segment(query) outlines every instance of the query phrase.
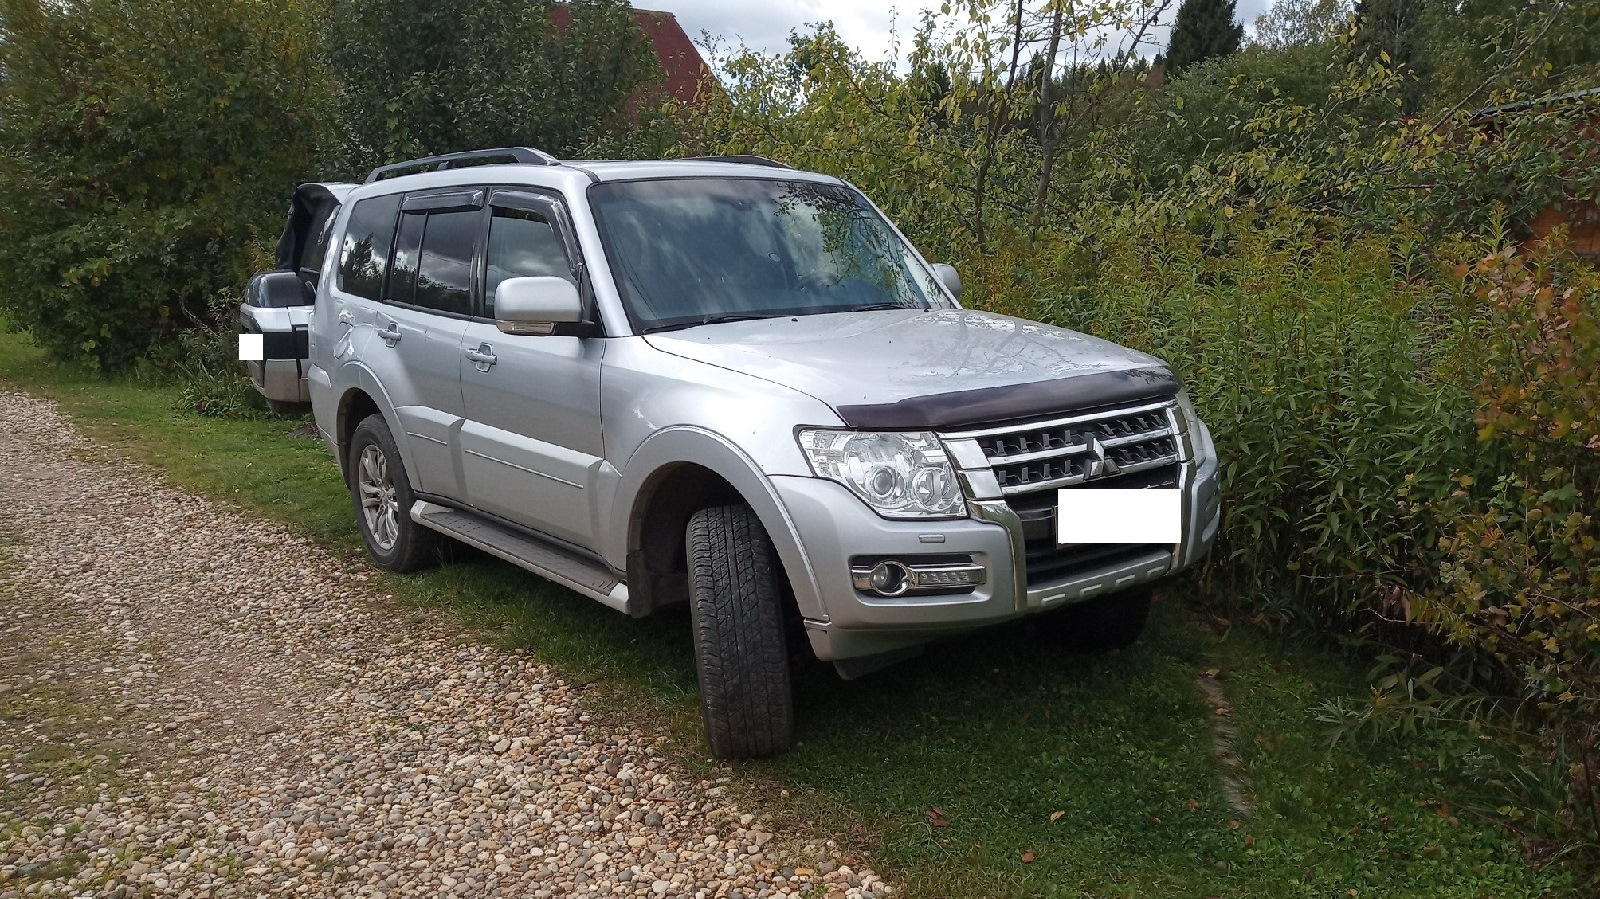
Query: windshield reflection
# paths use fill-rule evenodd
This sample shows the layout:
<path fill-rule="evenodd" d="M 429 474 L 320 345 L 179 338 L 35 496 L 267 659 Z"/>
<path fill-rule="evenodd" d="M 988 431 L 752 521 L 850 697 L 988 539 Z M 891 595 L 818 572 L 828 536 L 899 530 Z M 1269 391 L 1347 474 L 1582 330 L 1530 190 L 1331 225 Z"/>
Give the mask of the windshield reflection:
<path fill-rule="evenodd" d="M 685 178 L 664 180 L 602 183 L 591 187 L 590 198 L 617 282 L 633 322 L 644 332 L 722 321 L 888 308 L 949 308 L 928 272 L 884 220 L 856 192 L 836 185 L 760 179 Z"/>

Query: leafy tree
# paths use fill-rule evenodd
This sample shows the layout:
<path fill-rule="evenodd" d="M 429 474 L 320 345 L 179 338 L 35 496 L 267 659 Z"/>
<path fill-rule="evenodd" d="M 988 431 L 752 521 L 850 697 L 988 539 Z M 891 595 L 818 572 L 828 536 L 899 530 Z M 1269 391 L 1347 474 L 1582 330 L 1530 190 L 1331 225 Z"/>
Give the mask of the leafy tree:
<path fill-rule="evenodd" d="M 627 0 L 577 0 L 563 5 L 551 0 L 334 0 L 329 59 L 341 85 L 339 113 L 346 163 L 353 175 L 377 162 L 480 147 L 531 145 L 559 155 L 569 154 L 614 126 L 627 126 L 627 102 L 659 75 L 648 39 L 637 26 Z"/>
<path fill-rule="evenodd" d="M 187 326 L 203 321 L 214 295 L 234 290 L 261 261 L 254 255 L 276 235 L 290 189 L 316 169 L 332 99 L 331 85 L 317 61 L 317 8 L 302 0 L 0 0 L 0 232 L 0 304 L 11 322 L 58 356 L 109 369 L 125 368 Z"/>
<path fill-rule="evenodd" d="M 1429 3 L 1423 12 L 1428 56 L 1432 69 L 1427 90 L 1435 106 L 1462 103 L 1465 109 L 1520 99 L 1530 99 L 1600 86 L 1600 3 L 1563 3 L 1558 0 L 1466 0 L 1448 3 Z"/>
<path fill-rule="evenodd" d="M 1351 10 L 1349 0 L 1277 0 L 1270 9 L 1255 20 L 1254 45 L 1275 50 L 1327 42 L 1346 26 Z"/>
<path fill-rule="evenodd" d="M 1410 115 L 1421 108 L 1426 79 L 1430 71 L 1423 14 L 1424 0 L 1357 0 L 1355 7 L 1355 29 L 1352 50 L 1357 59 L 1401 75 L 1405 80 L 1401 101 L 1401 111 Z"/>
<path fill-rule="evenodd" d="M 1177 13 L 1165 59 L 1167 71 L 1175 75 L 1198 63 L 1214 58 L 1231 55 L 1241 48 L 1244 27 L 1235 20 L 1236 7 L 1235 0 L 1184 0 Z"/>
<path fill-rule="evenodd" d="M 1272 50 L 1253 45 L 1234 55 L 1211 60 L 1193 67 L 1138 109 L 1129 130 L 1142 150 L 1134 159 L 1134 168 L 1149 186 L 1165 187 L 1184 176 L 1193 164 L 1209 156 L 1240 152 L 1259 145 L 1265 135 L 1242 127 L 1270 105 L 1290 102 L 1311 110 L 1324 106 L 1339 76 L 1339 50 L 1331 42 L 1298 44 Z"/>

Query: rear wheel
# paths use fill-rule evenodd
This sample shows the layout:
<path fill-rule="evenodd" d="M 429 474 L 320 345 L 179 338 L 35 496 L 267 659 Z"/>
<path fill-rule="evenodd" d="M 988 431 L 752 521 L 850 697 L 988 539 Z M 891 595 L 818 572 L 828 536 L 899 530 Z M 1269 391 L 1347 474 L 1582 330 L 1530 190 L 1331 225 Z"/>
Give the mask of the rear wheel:
<path fill-rule="evenodd" d="M 404 465 L 390 431 L 381 415 L 375 414 L 363 419 L 353 434 L 349 450 L 349 483 L 358 525 L 370 556 L 379 567 L 396 572 L 413 571 L 439 562 L 439 534 L 413 522 L 409 515 L 415 500 Z"/>
<path fill-rule="evenodd" d="M 690 602 L 702 711 L 709 747 L 719 759 L 767 757 L 787 750 L 793 742 L 793 702 L 785 637 L 780 570 L 772 544 L 753 511 L 743 504 L 707 508 L 692 515 L 685 535 L 690 578 Z"/>
<path fill-rule="evenodd" d="M 1099 597 L 1068 607 L 1045 617 L 1041 623 L 1054 639 L 1066 649 L 1086 652 L 1103 652 L 1125 648 L 1137 640 L 1146 626 L 1153 598 L 1153 587 L 1145 585 Z"/>

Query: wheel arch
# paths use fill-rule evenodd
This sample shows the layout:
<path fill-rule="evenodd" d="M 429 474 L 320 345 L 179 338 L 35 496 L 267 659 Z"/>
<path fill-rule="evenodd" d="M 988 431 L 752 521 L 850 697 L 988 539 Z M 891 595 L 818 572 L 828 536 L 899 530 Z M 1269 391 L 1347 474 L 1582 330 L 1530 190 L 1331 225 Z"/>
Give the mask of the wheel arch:
<path fill-rule="evenodd" d="M 815 620 L 827 618 L 807 555 L 787 509 L 755 461 L 722 435 L 700 428 L 681 427 L 661 431 L 645 441 L 629 460 L 618 494 L 621 528 L 611 544 L 623 550 L 633 614 L 642 615 L 688 596 L 683 538 L 690 517 L 701 508 L 740 501 L 752 508 L 774 545 L 801 615 Z"/>
<path fill-rule="evenodd" d="M 345 482 L 348 486 L 350 476 L 348 458 L 351 439 L 360 422 L 373 413 L 382 415 L 402 456 L 406 455 L 407 436 L 401 427 L 386 394 L 371 373 L 359 365 L 347 366 L 346 385 L 340 394 L 336 407 L 334 434 L 337 446 L 336 456 Z M 408 480 L 413 476 L 407 466 Z"/>

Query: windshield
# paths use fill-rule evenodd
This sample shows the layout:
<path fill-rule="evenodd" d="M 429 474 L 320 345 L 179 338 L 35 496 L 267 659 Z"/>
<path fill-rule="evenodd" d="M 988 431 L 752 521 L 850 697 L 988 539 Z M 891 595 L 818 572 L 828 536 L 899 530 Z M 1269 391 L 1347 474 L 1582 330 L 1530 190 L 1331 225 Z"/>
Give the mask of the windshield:
<path fill-rule="evenodd" d="M 858 193 L 838 185 L 758 179 L 684 178 L 664 180 L 602 183 L 590 188 L 590 198 L 622 297 L 636 326 L 645 332 L 719 321 L 889 308 L 924 309 L 949 305 L 913 252 Z"/>

